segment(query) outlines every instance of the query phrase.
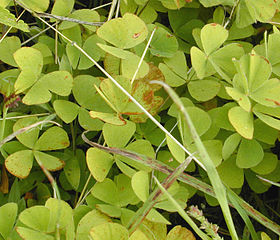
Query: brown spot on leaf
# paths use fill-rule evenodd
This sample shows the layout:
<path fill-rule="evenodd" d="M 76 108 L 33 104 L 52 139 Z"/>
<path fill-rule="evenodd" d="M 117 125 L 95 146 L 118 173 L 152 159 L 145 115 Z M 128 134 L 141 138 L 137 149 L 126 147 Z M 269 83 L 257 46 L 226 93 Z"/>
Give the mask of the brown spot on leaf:
<path fill-rule="evenodd" d="M 29 199 L 33 199 L 34 195 L 33 197 L 33 193 L 29 192 L 26 192 L 24 198 L 25 200 Z"/>
<path fill-rule="evenodd" d="M 142 115 L 145 113 L 133 112 L 122 112 L 122 114 L 127 115 Z"/>
<path fill-rule="evenodd" d="M 138 38 L 141 34 L 140 31 L 139 33 L 135 33 L 133 36 L 134 39 Z"/>
<path fill-rule="evenodd" d="M 269 64 L 270 64 L 269 60 L 267 58 L 263 57 L 264 60 Z"/>
<path fill-rule="evenodd" d="M 59 159 L 59 162 L 62 164 L 60 165 L 55 168 L 50 169 L 48 168 L 49 171 L 57 171 L 61 169 L 65 166 L 65 162 L 63 160 Z"/>
<path fill-rule="evenodd" d="M 144 92 L 143 97 L 143 101 L 144 101 L 149 104 L 152 103 L 153 98 L 154 94 L 155 93 L 151 90 L 147 90 L 149 91 Z"/>
<path fill-rule="evenodd" d="M 125 119 L 123 118 L 122 114 L 118 114 L 119 119 L 125 124 L 122 125 L 126 125 L 127 123 Z"/>
<path fill-rule="evenodd" d="M 60 143 L 62 144 L 62 145 L 66 147 L 70 146 L 69 145 L 69 141 L 65 141 Z"/>
<path fill-rule="evenodd" d="M 217 26 L 217 23 L 212 23 L 209 25 L 213 26 Z"/>
<path fill-rule="evenodd" d="M 162 86 L 158 84 L 150 84 L 149 82 L 153 80 L 162 81 L 164 82 L 165 80 L 165 78 L 163 74 L 158 67 L 154 65 L 151 63 L 149 63 L 149 71 L 147 75 L 143 78 L 138 80 L 149 84 L 150 87 L 155 91 L 160 90 Z"/>
<path fill-rule="evenodd" d="M 207 101 L 202 103 L 202 106 L 203 104 L 205 110 L 208 111 L 212 109 L 216 108 L 218 103 L 217 102 L 217 98 L 215 97 Z"/>
<path fill-rule="evenodd" d="M 275 105 L 280 106 L 280 102 L 277 101 L 272 99 L 265 98 L 266 101 L 269 101 L 275 103 Z"/>

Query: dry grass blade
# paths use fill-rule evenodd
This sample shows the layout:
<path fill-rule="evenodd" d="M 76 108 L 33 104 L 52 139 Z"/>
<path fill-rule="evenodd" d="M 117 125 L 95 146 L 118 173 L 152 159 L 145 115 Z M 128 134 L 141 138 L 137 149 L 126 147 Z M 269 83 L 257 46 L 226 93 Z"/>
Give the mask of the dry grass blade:
<path fill-rule="evenodd" d="M 11 134 L 4 139 L 0 142 L 0 148 L 7 142 L 11 140 L 17 136 L 18 135 L 38 126 L 42 124 L 50 123 L 57 124 L 55 125 L 59 126 L 61 125 L 53 121 L 47 120 L 43 120 L 23 128 L 22 128 L 15 132 Z"/>
<path fill-rule="evenodd" d="M 271 184 L 275 186 L 280 187 L 280 184 L 272 181 L 264 178 L 260 176 L 257 175 L 258 178 L 263 181 L 267 183 Z"/>
<path fill-rule="evenodd" d="M 156 30 L 156 28 L 153 29 L 155 30 L 153 30 L 149 39 L 147 43 L 143 53 L 137 67 L 136 71 L 135 71 L 133 76 L 131 80 L 131 84 L 133 84 L 134 80 L 135 82 L 136 76 L 140 68 L 146 54 L 148 49 L 153 37 Z"/>
<path fill-rule="evenodd" d="M 38 16 L 46 18 L 55 19 L 62 21 L 74 22 L 75 23 L 88 25 L 93 26 L 100 26 L 105 23 L 103 22 L 89 22 L 76 19 L 67 17 L 59 16 L 47 13 L 36 13 Z"/>

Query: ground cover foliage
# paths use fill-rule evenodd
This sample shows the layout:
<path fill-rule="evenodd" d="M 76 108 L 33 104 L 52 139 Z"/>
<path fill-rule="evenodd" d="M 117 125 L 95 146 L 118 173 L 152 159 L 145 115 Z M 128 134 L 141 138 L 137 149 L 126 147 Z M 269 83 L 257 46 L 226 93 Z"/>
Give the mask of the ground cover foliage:
<path fill-rule="evenodd" d="M 0 186 L 0 239 L 78 239 L 111 240 L 128 239 L 132 240 L 219 239 L 279 239 L 279 198 L 280 164 L 277 156 L 280 125 L 280 33 L 278 27 L 280 23 L 280 2 L 276 0 L 119 0 L 108 1 L 41 0 L 0 0 L 0 91 L 1 95 L 0 152 L 1 179 Z"/>

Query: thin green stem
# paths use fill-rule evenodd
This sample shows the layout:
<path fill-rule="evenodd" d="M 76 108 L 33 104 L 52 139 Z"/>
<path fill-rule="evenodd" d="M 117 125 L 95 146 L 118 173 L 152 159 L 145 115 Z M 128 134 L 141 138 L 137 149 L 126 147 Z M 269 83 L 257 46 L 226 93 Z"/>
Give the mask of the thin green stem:
<path fill-rule="evenodd" d="M 76 208 L 82 203 L 83 197 L 87 187 L 91 178 L 91 174 L 89 174 L 88 178 L 84 186 L 80 196 L 75 207 Z"/>

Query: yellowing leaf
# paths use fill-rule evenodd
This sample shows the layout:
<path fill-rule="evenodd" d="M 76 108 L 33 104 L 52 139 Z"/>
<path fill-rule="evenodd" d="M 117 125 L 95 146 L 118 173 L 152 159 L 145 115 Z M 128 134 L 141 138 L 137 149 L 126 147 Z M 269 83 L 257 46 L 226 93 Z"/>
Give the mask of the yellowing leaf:
<path fill-rule="evenodd" d="M 43 165 L 47 170 L 52 171 L 57 171 L 61 169 L 62 169 L 65 164 L 64 161 L 63 161 L 58 158 L 40 151 L 34 151 L 33 154 L 34 152 L 35 159 Z"/>
<path fill-rule="evenodd" d="M 90 171 L 92 175 L 98 182 L 102 182 L 105 178 L 107 175 L 113 164 L 113 158 L 110 154 L 96 148 L 91 148 L 87 150 L 86 158 L 87 164 Z"/>
<path fill-rule="evenodd" d="M 204 26 L 201 31 L 201 40 L 203 48 L 207 56 L 208 56 L 215 51 L 225 42 L 228 37 L 228 32 L 224 27 L 220 25 L 215 23 L 211 23 Z"/>
<path fill-rule="evenodd" d="M 263 160 L 264 154 L 262 146 L 255 140 L 254 139 L 252 140 L 242 139 L 237 153 L 236 161 L 236 165 L 240 168 L 249 168 L 253 167 L 257 165 Z"/>
<path fill-rule="evenodd" d="M 16 203 L 12 202 L 4 204 L 0 208 L 0 231 L 1 237 L 2 235 L 4 239 L 7 239 L 14 226 L 15 222 L 17 216 L 18 206 Z"/>
<path fill-rule="evenodd" d="M 49 5 L 49 0 L 39 0 L 41 1 L 33 0 L 20 0 L 20 2 L 28 8 L 36 12 L 44 12 L 48 9 Z"/>
<path fill-rule="evenodd" d="M 132 176 L 131 183 L 133 189 L 138 198 L 144 202 L 146 201 L 149 195 L 149 177 L 147 172 L 143 171 L 138 171 Z"/>
<path fill-rule="evenodd" d="M 231 156 L 238 146 L 241 140 L 241 136 L 237 133 L 235 133 L 231 135 L 225 140 L 222 151 L 222 155 L 224 160 L 228 159 Z"/>
<path fill-rule="evenodd" d="M 213 98 L 217 95 L 220 90 L 221 84 L 214 79 L 212 80 L 211 78 L 207 78 L 207 79 L 192 81 L 189 82 L 188 87 L 190 93 L 192 97 L 199 101 L 203 101 L 204 102 L 209 100 Z"/>
<path fill-rule="evenodd" d="M 245 138 L 250 139 L 254 138 L 253 137 L 254 128 L 253 119 L 254 121 L 252 112 L 248 112 L 238 106 L 231 108 L 228 113 L 228 117 L 230 122 L 235 129 L 239 134 Z"/>
<path fill-rule="evenodd" d="M 8 37 L 4 38 L 0 44 L 0 50 L 1 54 L 0 56 L 0 60 L 12 66 L 17 67 L 17 64 L 14 59 L 13 55 L 20 47 L 21 43 L 19 38 L 15 36 L 10 36 L 12 37 Z"/>
<path fill-rule="evenodd" d="M 241 92 L 236 88 L 226 87 L 226 90 L 229 95 L 235 100 L 238 102 L 238 103 L 244 110 L 248 112 L 251 111 L 251 104 L 250 100 L 246 95 Z"/>
<path fill-rule="evenodd" d="M 256 1 L 252 0 L 241 0 L 237 7 L 237 19 L 236 17 L 238 27 L 244 27 L 249 25 L 253 23 L 257 20 L 261 22 L 265 22 L 269 20 L 273 17 L 275 13 L 277 8 L 277 3 L 273 0 L 260 0 Z"/>
<path fill-rule="evenodd" d="M 222 181 L 226 184 L 231 188 L 240 188 L 243 186 L 244 180 L 244 176 L 243 169 L 237 166 L 236 164 L 236 160 L 234 156 L 232 156 L 226 160 L 223 162 L 222 162 L 220 166 L 218 166 L 217 170 Z"/>
<path fill-rule="evenodd" d="M 181 163 L 185 160 L 185 154 L 184 150 L 177 145 L 168 135 L 166 135 L 166 139 L 168 147 L 171 153 L 178 162 Z"/>
<path fill-rule="evenodd" d="M 101 120 L 107 123 L 109 123 L 115 125 L 121 126 L 126 124 L 126 121 L 115 114 L 109 113 L 98 112 L 94 111 L 90 111 L 89 113 L 91 118 L 95 119 L 96 118 Z"/>
<path fill-rule="evenodd" d="M 22 71 L 19 76 L 15 84 L 15 89 L 16 93 L 20 93 L 22 92 L 33 85 L 37 80 L 41 73 L 41 72 L 43 65 L 43 57 L 40 51 L 30 47 L 23 47 L 19 49 L 14 53 L 14 57 L 15 61 L 19 67 Z"/>
<path fill-rule="evenodd" d="M 139 44 L 145 40 L 147 36 L 148 32 L 147 28 L 144 22 L 140 18 L 133 14 L 127 13 L 121 18 L 116 18 L 109 21 L 104 24 L 98 29 L 97 34 L 98 36 L 108 42 L 117 47 L 125 49 L 127 48 L 131 48 Z"/>
<path fill-rule="evenodd" d="M 54 100 L 53 106 L 55 110 L 57 115 L 66 123 L 69 123 L 73 121 L 77 116 L 79 112 L 79 106 L 72 102 L 64 100 L 56 100 L 55 102 Z"/>
<path fill-rule="evenodd" d="M 55 126 L 48 129 L 43 133 L 35 144 L 34 149 L 36 150 L 47 151 L 61 149 L 67 148 L 70 144 L 67 133 L 64 129 L 56 126 Z"/>
<path fill-rule="evenodd" d="M 106 143 L 109 147 L 113 147 L 122 148 L 126 146 L 126 145 L 134 134 L 136 129 L 136 124 L 130 121 L 126 121 L 126 124 L 121 126 L 115 125 L 109 123 L 105 123 L 103 126 L 103 130 L 102 132 Z"/>
<path fill-rule="evenodd" d="M 165 29 L 161 27 L 158 27 L 155 32 L 151 42 L 150 45 L 150 51 L 152 55 L 159 57 L 164 57 L 169 58 L 173 57 L 178 50 L 178 42 L 175 36 L 170 33 Z M 151 30 L 154 30 L 151 28 L 150 26 Z"/>
<path fill-rule="evenodd" d="M 34 145 L 38 138 L 39 134 L 39 129 L 40 128 L 36 127 L 31 129 L 30 130 L 23 133 L 19 134 L 16 136 L 17 138 L 21 143 L 29 148 L 33 148 Z M 25 127 L 27 127 L 39 121 L 37 117 L 31 117 L 29 118 L 23 118 L 19 120 L 15 123 L 13 127 L 13 131 L 15 132 Z"/>
<path fill-rule="evenodd" d="M 0 23 L 5 25 L 19 29 L 25 32 L 29 32 L 29 28 L 27 24 L 22 20 L 16 21 L 16 19 L 14 15 L 10 13 L 8 9 L 6 9 L 2 6 L 0 6 Z"/>
<path fill-rule="evenodd" d="M 31 150 L 23 150 L 14 153 L 8 156 L 9 157 L 5 159 L 5 165 L 8 171 L 15 176 L 19 178 L 26 178 L 29 174 L 31 170 L 33 163 L 33 154 Z"/>
<path fill-rule="evenodd" d="M 196 240 L 196 239 L 192 232 L 186 228 L 179 225 L 173 227 L 169 232 L 167 236 L 166 240 Z"/>
<path fill-rule="evenodd" d="M 91 229 L 90 234 L 91 238 L 95 240 L 128 240 L 129 238 L 129 234 L 127 229 L 123 226 L 117 223 L 105 223 L 94 227 Z"/>
<path fill-rule="evenodd" d="M 56 15 L 63 16 L 67 16 L 72 11 L 75 1 L 73 0 L 56 0 L 54 4 L 52 9 L 51 14 Z"/>

